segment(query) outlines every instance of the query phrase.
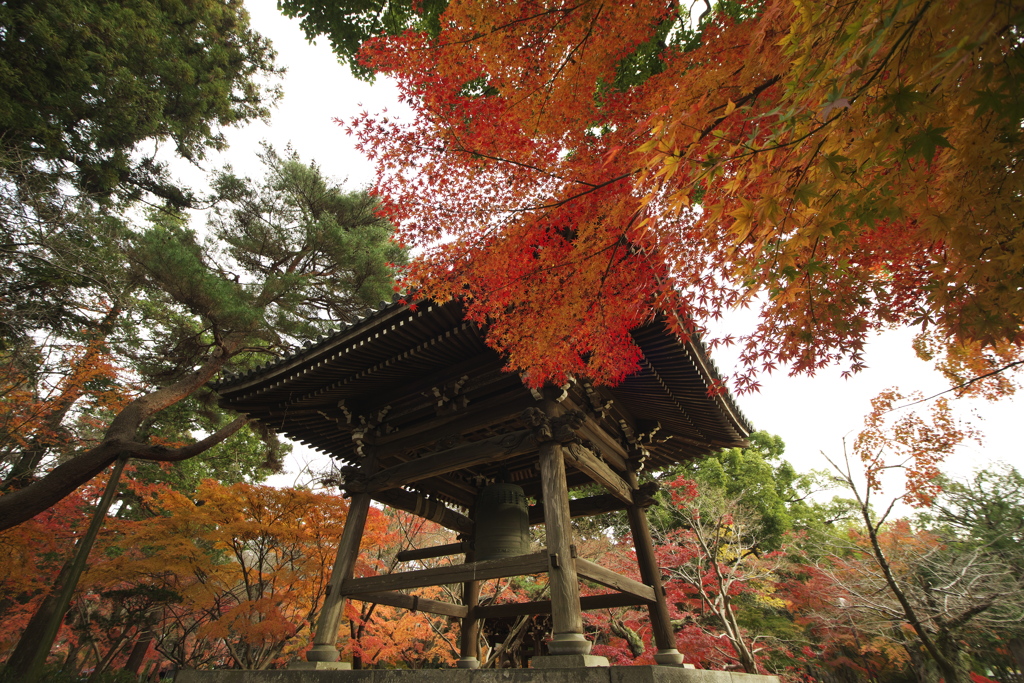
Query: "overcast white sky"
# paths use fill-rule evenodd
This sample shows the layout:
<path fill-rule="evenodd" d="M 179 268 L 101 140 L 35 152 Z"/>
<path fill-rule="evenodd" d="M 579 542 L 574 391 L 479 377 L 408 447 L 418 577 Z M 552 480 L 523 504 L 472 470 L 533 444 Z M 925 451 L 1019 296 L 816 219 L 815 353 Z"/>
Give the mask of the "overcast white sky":
<path fill-rule="evenodd" d="M 274 0 L 245 0 L 255 29 L 272 39 L 280 64 L 289 69 L 284 82 L 284 97 L 267 124 L 259 123 L 228 132 L 231 149 L 205 163 L 208 169 L 230 162 L 237 171 L 258 177 L 260 172 L 256 154 L 263 139 L 281 149 L 290 143 L 305 161 L 316 160 L 329 176 L 345 181 L 353 189 L 370 186 L 373 180 L 373 167 L 355 148 L 355 143 L 331 119 L 349 119 L 364 108 L 376 113 L 384 109 L 401 116 L 394 88 L 383 79 L 371 86 L 353 79 L 345 68 L 337 64 L 326 40 L 315 46 L 307 43 L 297 23 L 278 14 Z M 871 344 L 867 353 L 868 369 L 845 381 L 836 367 L 812 377 L 789 377 L 782 373 L 764 378 L 761 393 L 737 397 L 738 404 L 756 428 L 780 435 L 787 444 L 786 458 L 800 471 L 828 468 L 820 452 L 841 457 L 843 436 L 851 443 L 873 396 L 887 387 L 897 386 L 906 392 L 918 390 L 929 396 L 949 387 L 942 378 L 914 355 L 910 347 L 911 332 L 899 331 L 882 336 Z M 968 445 L 943 468 L 959 476 L 996 459 L 1019 467 L 1023 464 L 1017 432 L 1023 403 L 1005 400 L 997 404 L 963 400 L 954 402 L 963 418 L 976 413 L 975 421 L 987 437 L 982 445 Z M 713 358 L 725 374 L 731 373 L 734 359 L 720 350 Z M 724 323 L 733 334 L 741 332 L 745 316 L 739 314 Z M 297 449 L 298 461 L 312 455 Z M 290 483 L 295 475 L 286 475 L 279 483 Z M 203 176 L 198 171 L 192 181 L 199 184 Z"/>

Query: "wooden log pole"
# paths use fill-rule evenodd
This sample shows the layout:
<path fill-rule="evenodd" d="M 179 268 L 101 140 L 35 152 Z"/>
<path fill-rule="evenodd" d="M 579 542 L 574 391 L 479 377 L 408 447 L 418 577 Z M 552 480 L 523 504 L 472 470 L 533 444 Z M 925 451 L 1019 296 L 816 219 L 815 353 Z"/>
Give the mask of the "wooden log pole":
<path fill-rule="evenodd" d="M 661 571 L 656 559 L 648 521 L 644 509 L 636 505 L 627 506 L 627 514 L 636 552 L 641 577 L 644 583 L 654 590 L 654 602 L 648 605 L 654 639 L 658 650 L 654 657 L 658 665 L 678 665 L 683 663 L 684 659 L 677 649 L 674 631 L 671 624 L 665 593 L 661 579 Z M 627 480 L 633 489 L 637 489 L 637 475 L 631 471 L 627 473 Z"/>
<path fill-rule="evenodd" d="M 462 534 L 471 535 L 473 531 L 473 523 L 471 519 L 447 507 L 444 503 L 407 490 L 397 488 L 370 494 L 373 499 L 386 505 L 409 512 L 419 517 L 433 521 L 444 527 Z"/>
<path fill-rule="evenodd" d="M 399 562 L 408 562 L 432 558 L 450 556 L 467 552 L 469 544 L 465 542 L 454 543 L 408 550 L 396 553 L 395 559 Z"/>
<path fill-rule="evenodd" d="M 479 653 L 479 633 L 480 621 L 477 611 L 479 603 L 480 587 L 480 581 L 472 580 L 463 583 L 463 604 L 467 610 L 467 615 L 462 619 L 461 626 L 460 658 L 457 663 L 457 668 L 470 669 L 476 669 L 480 668 Z M 473 553 L 468 552 L 466 558 L 466 562 L 472 562 L 476 559 Z"/>
<path fill-rule="evenodd" d="M 561 444 L 554 440 L 541 443 L 539 449 L 539 461 L 541 473 L 549 567 L 549 583 L 552 606 L 552 639 L 548 644 L 548 650 L 554 655 L 588 655 L 593 645 L 584 637 L 578 578 L 575 565 L 566 473 Z M 546 400 L 542 408 L 549 419 L 559 416 L 560 409 L 554 401 Z"/>
<path fill-rule="evenodd" d="M 328 585 L 326 598 L 317 623 L 313 646 L 307 654 L 307 660 L 311 662 L 333 662 L 338 661 L 337 638 L 345 600 L 341 587 L 344 581 L 351 578 L 358 555 L 361 540 L 367 517 L 371 499 L 369 493 L 359 493 L 352 496 L 343 532 L 339 544 L 336 559 Z"/>

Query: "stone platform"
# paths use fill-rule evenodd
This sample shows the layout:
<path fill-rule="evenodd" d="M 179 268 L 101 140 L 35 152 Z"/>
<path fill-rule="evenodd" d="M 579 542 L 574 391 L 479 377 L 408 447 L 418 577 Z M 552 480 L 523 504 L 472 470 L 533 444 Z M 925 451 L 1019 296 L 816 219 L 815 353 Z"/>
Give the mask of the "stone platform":
<path fill-rule="evenodd" d="M 631 667 L 557 668 L 529 669 L 492 669 L 356 670 L 285 670 L 251 671 L 231 670 L 201 671 L 181 670 L 176 676 L 175 683 L 779 683 L 778 677 L 667 666 L 636 666 Z"/>

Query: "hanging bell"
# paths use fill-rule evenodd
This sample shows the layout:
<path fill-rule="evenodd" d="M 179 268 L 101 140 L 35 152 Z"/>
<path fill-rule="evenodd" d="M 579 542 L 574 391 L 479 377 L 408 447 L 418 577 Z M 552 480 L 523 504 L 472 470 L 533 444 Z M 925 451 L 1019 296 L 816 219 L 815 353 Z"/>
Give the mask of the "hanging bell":
<path fill-rule="evenodd" d="M 529 518 L 525 494 L 520 486 L 504 483 L 496 483 L 484 488 L 478 496 L 475 515 L 475 559 L 479 561 L 498 559 L 522 555 L 529 553 Z"/>

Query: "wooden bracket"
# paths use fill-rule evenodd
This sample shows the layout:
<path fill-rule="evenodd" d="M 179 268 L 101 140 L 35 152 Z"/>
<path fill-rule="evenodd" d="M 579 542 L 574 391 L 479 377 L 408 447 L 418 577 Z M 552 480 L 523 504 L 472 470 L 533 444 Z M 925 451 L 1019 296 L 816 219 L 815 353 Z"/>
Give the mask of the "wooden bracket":
<path fill-rule="evenodd" d="M 548 417 L 540 408 L 530 407 L 521 414 L 520 419 L 534 428 L 534 439 L 539 443 L 554 441 L 562 444 L 578 440 L 576 432 L 586 421 L 586 417 L 581 411 L 571 410 L 558 417 Z"/>

